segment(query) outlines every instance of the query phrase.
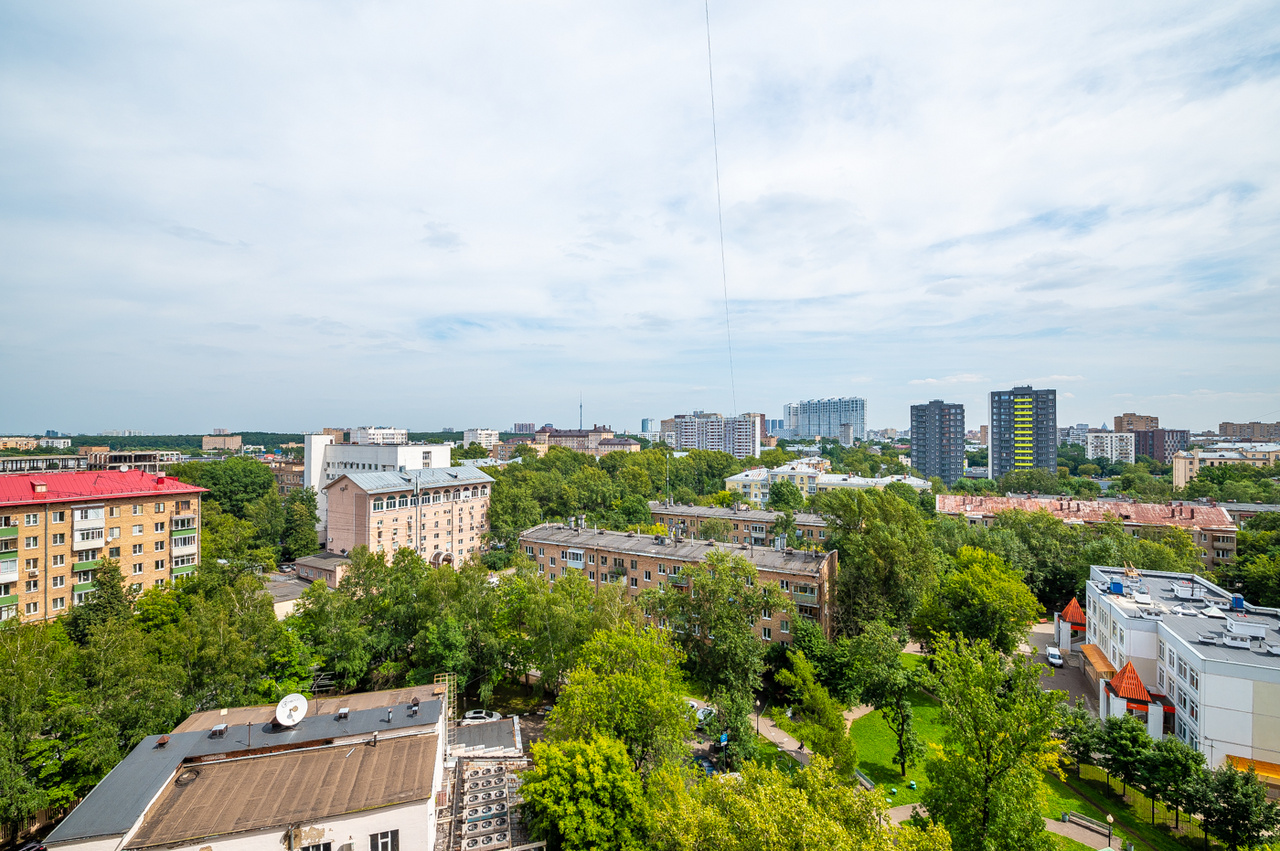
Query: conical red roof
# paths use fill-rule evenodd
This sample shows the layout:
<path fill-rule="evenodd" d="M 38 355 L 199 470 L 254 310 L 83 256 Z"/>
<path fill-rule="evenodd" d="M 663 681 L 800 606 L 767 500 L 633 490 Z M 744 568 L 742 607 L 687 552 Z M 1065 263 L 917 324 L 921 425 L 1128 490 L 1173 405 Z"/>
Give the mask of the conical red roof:
<path fill-rule="evenodd" d="M 1110 685 L 1117 695 L 1128 700 L 1139 701 L 1150 703 L 1151 698 L 1131 662 L 1127 662 L 1122 668 L 1110 681 Z"/>
<path fill-rule="evenodd" d="M 1076 625 L 1086 625 L 1086 617 L 1084 612 L 1075 598 L 1072 598 L 1064 609 L 1061 614 L 1062 619 L 1071 624 Z"/>

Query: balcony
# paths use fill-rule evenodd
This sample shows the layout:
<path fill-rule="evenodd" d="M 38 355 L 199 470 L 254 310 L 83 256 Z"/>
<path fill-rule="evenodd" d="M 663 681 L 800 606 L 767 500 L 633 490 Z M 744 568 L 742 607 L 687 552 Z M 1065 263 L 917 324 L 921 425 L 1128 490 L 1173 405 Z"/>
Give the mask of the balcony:
<path fill-rule="evenodd" d="M 4 527 L 0 527 L 0 539 L 17 538 L 19 534 L 19 527 L 15 526 L 6 526 Z"/>
<path fill-rule="evenodd" d="M 76 593 L 88 592 L 96 589 L 96 583 L 92 582 L 79 583 L 73 584 L 73 591 Z"/>
<path fill-rule="evenodd" d="M 626 576 L 626 568 L 624 567 L 613 566 L 608 569 L 610 574 L 614 576 Z"/>
<path fill-rule="evenodd" d="M 689 583 L 689 578 L 684 575 L 674 575 L 669 578 L 669 584 L 678 587 L 688 587 Z"/>
<path fill-rule="evenodd" d="M 793 592 L 792 597 L 797 604 L 803 605 L 816 606 L 818 603 L 818 596 L 816 592 Z"/>

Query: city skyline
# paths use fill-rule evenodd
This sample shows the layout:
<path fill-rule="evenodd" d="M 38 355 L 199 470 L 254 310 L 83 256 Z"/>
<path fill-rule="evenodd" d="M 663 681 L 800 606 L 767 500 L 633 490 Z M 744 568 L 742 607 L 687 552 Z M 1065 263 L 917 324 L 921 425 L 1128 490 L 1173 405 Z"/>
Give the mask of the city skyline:
<path fill-rule="evenodd" d="M 1280 303 L 1278 114 L 1280 11 L 1266 3 L 911 8 L 827 3 L 710 5 L 727 279 L 722 286 L 704 13 L 702 4 L 377 6 L 266 3 L 227 7 L 43 5 L 0 8 L 1 247 L 7 323 L 0 356 L 12 368 L 0 431 L 201 433 L 216 426 L 295 432 L 343 421 L 462 428 L 527 420 L 576 425 L 581 392 L 585 419 L 637 431 L 640 419 L 693 410 L 778 415 L 788 400 L 864 396 L 869 427 L 906 427 L 911 405 L 941 399 L 980 413 L 990 390 L 1026 384 L 1058 389 L 1059 422 L 1105 423 L 1122 411 L 1152 412 L 1173 429 L 1280 418 L 1280 343 L 1265 305 Z M 732 325 L 734 380 L 730 381 L 725 316 Z"/>

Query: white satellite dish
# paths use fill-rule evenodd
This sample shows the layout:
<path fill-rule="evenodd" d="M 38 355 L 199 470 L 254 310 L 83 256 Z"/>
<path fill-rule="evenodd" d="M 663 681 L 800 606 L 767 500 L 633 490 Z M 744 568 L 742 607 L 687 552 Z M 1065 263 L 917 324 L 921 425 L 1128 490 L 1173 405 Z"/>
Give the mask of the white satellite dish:
<path fill-rule="evenodd" d="M 295 693 L 285 696 L 276 706 L 275 719 L 280 726 L 291 727 L 295 725 L 306 716 L 309 701 L 301 694 Z"/>

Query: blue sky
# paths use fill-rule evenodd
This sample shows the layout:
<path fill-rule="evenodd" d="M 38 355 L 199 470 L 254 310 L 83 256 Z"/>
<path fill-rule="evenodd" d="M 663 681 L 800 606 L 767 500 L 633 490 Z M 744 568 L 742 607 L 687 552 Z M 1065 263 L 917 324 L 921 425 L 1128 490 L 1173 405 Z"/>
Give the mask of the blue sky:
<path fill-rule="evenodd" d="M 787 400 L 861 394 L 872 426 L 905 426 L 910 404 L 936 397 L 967 403 L 970 426 L 986 422 L 986 392 L 1024 382 L 1058 388 L 1060 423 L 1100 423 L 1125 410 L 1157 414 L 1168 426 L 1211 428 L 1220 420 L 1280 419 L 1280 8 L 1273 3 L 711 3 L 729 304 L 736 382 L 729 383 L 702 4 L 648 3 L 13 3 L 0 7 L 0 281 L 6 320 L 0 343 L 11 403 L 0 411 L 0 432 L 205 431 L 217 427 L 294 431 L 373 422 L 428 429 L 533 421 L 575 425 L 580 392 L 588 421 L 635 429 L 641 419 L 695 409 L 779 413 Z"/>

